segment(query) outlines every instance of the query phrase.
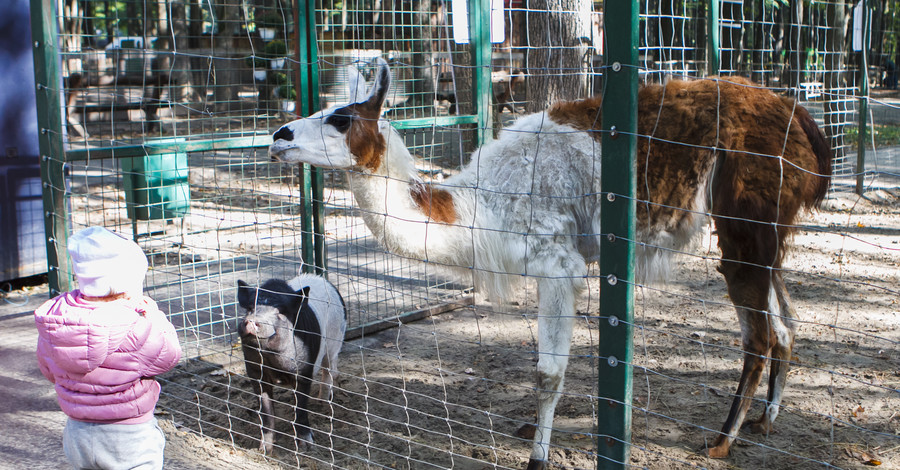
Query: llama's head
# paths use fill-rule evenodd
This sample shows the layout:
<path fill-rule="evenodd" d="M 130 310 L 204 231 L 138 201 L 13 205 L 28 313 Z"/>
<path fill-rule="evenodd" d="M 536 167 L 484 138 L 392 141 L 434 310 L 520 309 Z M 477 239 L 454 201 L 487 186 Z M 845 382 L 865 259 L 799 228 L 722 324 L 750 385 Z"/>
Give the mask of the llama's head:
<path fill-rule="evenodd" d="M 378 59 L 378 67 L 374 83 L 366 94 L 366 81 L 355 67 L 350 67 L 349 89 L 352 103 L 341 106 L 334 106 L 307 117 L 290 122 L 276 131 L 273 136 L 273 143 L 269 148 L 269 154 L 275 161 L 308 163 L 318 167 L 339 169 L 350 168 L 376 170 L 386 149 L 385 138 L 380 131 L 378 122 L 390 83 L 390 70 L 384 59 Z"/>

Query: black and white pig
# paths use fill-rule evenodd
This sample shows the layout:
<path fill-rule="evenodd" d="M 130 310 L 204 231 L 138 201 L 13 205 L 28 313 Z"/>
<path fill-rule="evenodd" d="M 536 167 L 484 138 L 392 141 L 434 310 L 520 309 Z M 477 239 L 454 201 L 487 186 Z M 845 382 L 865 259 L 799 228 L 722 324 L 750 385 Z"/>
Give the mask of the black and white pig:
<path fill-rule="evenodd" d="M 313 379 L 321 373 L 323 379 L 318 393 L 321 398 L 323 386 L 327 388 L 327 400 L 332 399 L 332 385 L 337 373 L 337 363 L 346 328 L 346 307 L 337 289 L 323 277 L 309 274 L 302 274 L 290 280 L 270 279 L 258 287 L 253 287 L 242 281 L 238 280 L 238 303 L 246 312 L 239 329 L 247 374 L 252 380 L 260 405 L 259 413 L 262 436 L 259 449 L 264 453 L 271 453 L 274 444 L 273 383 L 295 391 L 294 431 L 298 440 L 313 443 L 313 437 L 309 422 L 308 405 Z"/>

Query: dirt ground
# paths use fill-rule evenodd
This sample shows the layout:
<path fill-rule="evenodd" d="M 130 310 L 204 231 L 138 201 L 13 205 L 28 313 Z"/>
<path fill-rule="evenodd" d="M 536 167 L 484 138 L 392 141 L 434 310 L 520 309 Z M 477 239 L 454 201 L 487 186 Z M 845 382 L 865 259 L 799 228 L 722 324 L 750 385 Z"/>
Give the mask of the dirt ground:
<path fill-rule="evenodd" d="M 787 263 L 786 280 L 801 322 L 783 409 L 772 434 L 764 436 L 742 433 L 728 460 L 707 460 L 696 451 L 714 438 L 727 413 L 742 363 L 736 318 L 715 263 L 715 236 L 709 235 L 699 243 L 694 256 L 687 256 L 666 284 L 637 290 L 632 465 L 657 469 L 700 467 L 719 469 L 862 467 L 900 468 L 900 367 L 898 322 L 900 310 L 900 200 L 895 192 L 875 191 L 862 200 L 850 195 L 829 198 L 825 210 L 808 218 L 795 237 L 796 248 Z M 341 376 L 332 403 L 315 402 L 312 407 L 316 444 L 297 453 L 291 429 L 289 405 L 281 406 L 275 453 L 265 461 L 252 450 L 257 447 L 256 402 L 243 371 L 239 349 L 188 363 L 167 376 L 166 395 L 160 403 L 177 431 L 212 455 L 241 453 L 264 468 L 299 465 L 314 468 L 522 468 L 531 447 L 519 428 L 534 421 L 535 291 L 526 285 L 517 305 L 499 308 L 486 302 L 346 343 L 341 356 Z M 561 468 L 596 468 L 594 439 L 597 401 L 596 319 L 598 282 L 592 278 L 590 293 L 581 302 L 564 395 L 557 409 L 551 461 Z M 293 401 L 291 394 L 283 390 L 276 396 L 287 405 Z M 763 405 L 756 402 L 749 416 L 760 414 Z M 182 430 L 202 431 L 209 441 Z M 763 399 L 764 384 L 756 396 Z"/>
<path fill-rule="evenodd" d="M 841 194 L 828 199 L 825 210 L 806 218 L 795 238 L 795 249 L 787 261 L 785 279 L 801 322 L 783 409 L 770 436 L 742 433 L 727 460 L 708 460 L 697 451 L 714 437 L 728 411 L 742 363 L 736 317 L 715 264 L 715 235 L 709 233 L 663 285 L 636 289 L 632 466 L 654 469 L 701 467 L 712 469 L 900 468 L 900 194 L 876 190 L 863 199 Z M 281 390 L 275 454 L 265 457 L 257 453 L 256 403 L 243 372 L 239 347 L 187 362 L 162 377 L 165 389 L 157 412 L 168 438 L 167 468 L 357 468 L 459 469 L 522 468 L 531 448 L 522 428 L 534 419 L 535 310 L 536 291 L 525 285 L 518 304 L 499 308 L 485 302 L 345 343 L 333 401 L 314 401 L 311 408 L 316 444 L 298 452 L 290 427 L 292 394 Z M 63 468 L 59 437 L 64 419 L 56 407 L 52 388 L 38 373 L 33 357 L 34 331 L 26 314 L 6 315 L 0 311 L 0 357 L 11 374 L 0 382 L 0 450 L 5 456 L 0 468 Z M 551 460 L 555 468 L 596 468 L 595 450 L 597 375 L 597 279 L 590 279 L 590 293 L 581 300 L 563 399 L 557 408 Z M 32 303 L 16 308 L 26 313 L 41 296 L 40 289 L 31 292 Z M 18 301 L 25 291 L 8 293 L 3 300 Z M 763 404 L 755 402 L 749 416 L 760 414 Z M 764 384 L 756 398 L 764 398 Z"/>

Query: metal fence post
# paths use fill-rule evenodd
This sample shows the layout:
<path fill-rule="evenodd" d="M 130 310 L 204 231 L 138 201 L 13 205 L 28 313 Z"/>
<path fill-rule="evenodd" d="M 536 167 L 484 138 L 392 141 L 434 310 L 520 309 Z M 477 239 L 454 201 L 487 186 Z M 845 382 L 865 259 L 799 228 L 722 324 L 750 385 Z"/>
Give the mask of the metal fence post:
<path fill-rule="evenodd" d="M 325 256 L 323 204 L 323 171 L 307 164 L 301 164 L 300 173 L 301 179 L 300 184 L 302 213 L 301 218 L 301 242 L 304 262 L 303 271 L 324 275 L 327 269 Z M 298 65 L 298 90 L 296 107 L 304 117 L 320 109 L 319 95 L 317 43 L 315 16 L 315 2 L 308 0 L 298 0 L 294 12 L 294 18 L 297 42 L 295 55 Z"/>
<path fill-rule="evenodd" d="M 473 105 L 478 121 L 476 135 L 476 144 L 480 146 L 490 140 L 493 134 L 491 129 L 493 125 L 491 112 L 492 90 L 491 71 L 492 45 L 490 37 L 490 30 L 491 0 L 468 0 L 468 17 L 470 36 L 469 38 L 473 64 L 473 83 L 475 87 L 473 95 Z"/>
<path fill-rule="evenodd" d="M 860 91 L 859 102 L 858 125 L 858 148 L 856 174 L 857 172 L 855 192 L 860 195 L 864 194 L 865 174 L 866 144 L 867 137 L 868 89 L 868 63 L 867 59 L 870 36 L 869 13 L 867 0 L 861 0 L 862 28 L 863 28 L 860 55 L 859 89 Z"/>
<path fill-rule="evenodd" d="M 598 444 L 598 469 L 625 468 L 629 462 L 631 433 L 634 268 L 637 106 L 638 61 L 638 1 L 604 2 L 607 45 L 602 108 L 602 166 L 601 182 L 603 193 L 601 216 L 601 243 L 600 272 L 603 277 L 600 300 L 600 320 L 598 338 L 600 363 L 599 367 Z"/>
<path fill-rule="evenodd" d="M 65 203 L 65 168 L 66 158 L 63 139 L 61 95 L 62 91 L 56 5 L 55 0 L 31 0 L 31 22 L 36 90 L 42 193 L 50 295 L 54 296 L 63 291 L 71 290 L 74 286 L 67 254 L 68 216 Z"/>
<path fill-rule="evenodd" d="M 719 30 L 720 32 L 719 16 L 719 2 L 722 0 L 708 0 L 707 16 L 708 36 L 708 59 L 707 70 L 710 75 L 718 75 L 720 58 L 719 51 L 720 43 Z"/>

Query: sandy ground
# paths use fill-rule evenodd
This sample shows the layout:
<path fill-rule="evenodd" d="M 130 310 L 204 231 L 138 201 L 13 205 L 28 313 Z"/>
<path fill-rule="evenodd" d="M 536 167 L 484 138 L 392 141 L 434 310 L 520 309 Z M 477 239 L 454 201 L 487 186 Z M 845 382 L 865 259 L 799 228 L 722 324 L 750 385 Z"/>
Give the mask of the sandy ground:
<path fill-rule="evenodd" d="M 801 323 L 782 411 L 770 436 L 744 433 L 727 460 L 707 460 L 697 452 L 723 423 L 740 372 L 741 360 L 736 319 L 715 264 L 715 237 L 710 233 L 682 262 L 665 285 L 638 289 L 636 297 L 632 465 L 655 469 L 702 467 L 713 469 L 804 468 L 900 468 L 900 287 L 900 201 L 895 193 L 876 191 L 861 199 L 845 195 L 827 200 L 826 209 L 807 218 L 795 239 L 796 249 L 787 261 L 785 278 Z M 315 401 L 311 408 L 316 444 L 297 451 L 290 425 L 291 393 L 279 391 L 276 449 L 271 457 L 258 455 L 255 401 L 243 372 L 239 349 L 224 348 L 222 353 L 185 362 L 163 378 L 164 394 L 157 412 L 168 438 L 166 468 L 236 468 L 263 469 L 299 466 L 313 468 L 522 468 L 531 447 L 520 428 L 534 419 L 535 395 L 533 391 L 536 329 L 533 287 L 525 286 L 516 305 L 496 309 L 487 302 L 348 342 L 341 353 L 341 374 L 332 402 Z M 50 384 L 39 374 L 33 354 L 36 335 L 29 313 L 46 298 L 46 286 L 12 292 L 0 300 L 0 358 L 5 367 L 0 379 L 0 468 L 65 468 L 60 438 L 64 421 Z M 594 442 L 597 383 L 596 333 L 598 281 L 591 279 L 591 293 L 581 300 L 564 396 L 557 409 L 551 461 L 562 468 L 595 468 Z M 749 414 L 753 418 L 763 407 L 757 402 Z"/>

